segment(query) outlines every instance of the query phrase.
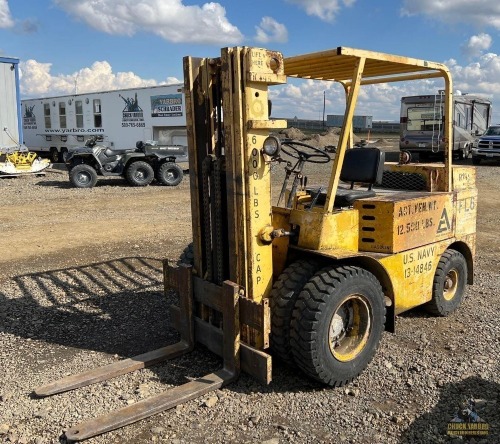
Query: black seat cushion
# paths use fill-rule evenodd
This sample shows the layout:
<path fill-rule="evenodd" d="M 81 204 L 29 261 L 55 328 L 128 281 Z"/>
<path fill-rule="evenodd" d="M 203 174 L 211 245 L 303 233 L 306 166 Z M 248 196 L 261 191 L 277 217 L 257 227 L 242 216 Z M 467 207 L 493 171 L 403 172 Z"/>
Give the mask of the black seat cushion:
<path fill-rule="evenodd" d="M 104 152 L 104 153 L 107 157 L 111 157 L 135 151 L 135 149 L 127 149 L 117 150 L 113 150 L 109 148 L 105 148 L 107 149 Z"/>
<path fill-rule="evenodd" d="M 336 194 L 334 204 L 337 207 L 341 207 L 352 206 L 356 200 L 366 198 L 373 197 L 377 194 L 372 190 L 352 189 L 338 188 Z"/>

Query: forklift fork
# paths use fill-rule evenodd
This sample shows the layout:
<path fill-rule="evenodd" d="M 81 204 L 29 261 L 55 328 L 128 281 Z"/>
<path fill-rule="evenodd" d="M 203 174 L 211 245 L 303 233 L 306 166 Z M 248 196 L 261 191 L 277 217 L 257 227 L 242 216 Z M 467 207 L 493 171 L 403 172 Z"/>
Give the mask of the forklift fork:
<path fill-rule="evenodd" d="M 94 419 L 83 422 L 66 431 L 65 436 L 68 441 L 80 441 L 122 427 L 196 398 L 228 384 L 238 378 L 240 371 L 240 330 L 239 313 L 240 287 L 232 282 L 225 281 L 222 287 L 221 300 L 211 303 L 222 312 L 223 326 L 223 342 L 222 346 L 223 368 L 160 394 Z M 195 342 L 195 327 L 193 309 L 193 285 L 192 266 L 182 265 L 178 268 L 172 267 L 164 262 L 165 288 L 177 288 L 179 296 L 179 308 L 172 311 L 179 314 L 176 325 L 181 337 L 178 343 L 95 369 L 67 377 L 35 389 L 34 394 L 39 397 L 49 396 L 103 381 L 183 355 L 193 350 Z M 210 300 L 204 297 L 204 303 L 210 305 Z"/>

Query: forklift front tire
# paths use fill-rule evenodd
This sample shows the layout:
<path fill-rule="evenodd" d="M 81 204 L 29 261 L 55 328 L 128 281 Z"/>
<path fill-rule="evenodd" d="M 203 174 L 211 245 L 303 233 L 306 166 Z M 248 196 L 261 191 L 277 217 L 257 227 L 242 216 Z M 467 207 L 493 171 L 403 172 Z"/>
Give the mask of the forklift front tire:
<path fill-rule="evenodd" d="M 437 316 L 447 316 L 457 309 L 462 300 L 467 280 L 467 264 L 463 255 L 455 250 L 447 249 L 441 257 L 436 270 L 433 283 L 433 291 L 432 300 L 425 305 L 425 309 L 430 313 Z"/>
<path fill-rule="evenodd" d="M 318 265 L 315 261 L 299 260 L 290 264 L 281 274 L 278 279 L 274 284 L 270 294 L 271 318 L 271 347 L 274 356 L 289 364 L 293 362 L 293 358 L 290 348 L 290 328 L 293 310 L 298 297 L 304 286 L 318 269 Z"/>
<path fill-rule="evenodd" d="M 351 266 L 336 266 L 322 271 L 310 279 L 299 296 L 293 313 L 290 343 L 295 363 L 309 376 L 327 385 L 338 387 L 350 382 L 362 372 L 372 359 L 378 346 L 385 325 L 385 310 L 384 295 L 380 284 L 373 274 L 362 268 Z"/>

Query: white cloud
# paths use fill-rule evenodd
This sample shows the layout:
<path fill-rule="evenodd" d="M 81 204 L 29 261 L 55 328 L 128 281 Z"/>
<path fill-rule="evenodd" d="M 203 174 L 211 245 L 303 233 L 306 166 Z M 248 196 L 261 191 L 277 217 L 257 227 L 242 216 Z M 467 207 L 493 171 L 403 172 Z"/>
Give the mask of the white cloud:
<path fill-rule="evenodd" d="M 270 16 L 263 17 L 259 26 L 256 26 L 256 33 L 255 40 L 260 43 L 278 42 L 281 43 L 287 42 L 288 38 L 288 32 L 284 24 L 279 23 Z"/>
<path fill-rule="evenodd" d="M 447 23 L 465 23 L 472 24 L 483 27 L 492 27 L 500 30 L 500 3 L 496 0 L 483 0 L 479 1 L 463 0 L 421 0 L 417 1 L 413 0 L 404 0 L 401 14 L 409 16 L 421 14 L 434 19 L 438 19 Z"/>
<path fill-rule="evenodd" d="M 484 51 L 489 49 L 492 43 L 492 39 L 490 35 L 485 33 L 480 33 L 482 34 L 475 35 L 471 37 L 466 44 L 462 46 L 462 50 L 464 54 L 470 57 L 476 57 L 481 55 Z"/>
<path fill-rule="evenodd" d="M 312 16 L 316 16 L 325 21 L 333 21 L 343 5 L 348 7 L 353 5 L 356 0 L 286 0 L 290 3 L 296 4 L 305 10 L 307 14 Z"/>
<path fill-rule="evenodd" d="M 138 32 L 152 32 L 171 42 L 218 44 L 238 44 L 243 40 L 243 36 L 239 30 L 227 20 L 225 9 L 218 3 L 211 2 L 198 6 L 186 6 L 179 0 L 54 0 L 56 5 L 98 30 L 106 33 L 131 36 Z"/>
<path fill-rule="evenodd" d="M 0 0 L 0 28 L 8 28 L 13 27 L 14 23 L 11 16 L 9 6 L 7 0 Z"/>
<path fill-rule="evenodd" d="M 487 53 L 482 55 L 475 61 L 463 66 L 458 64 L 456 60 L 452 59 L 445 62 L 452 72 L 454 83 L 454 88 L 468 93 L 477 93 L 485 95 L 493 99 L 493 103 L 500 103 L 500 56 L 493 53 Z"/>
<path fill-rule="evenodd" d="M 320 120 L 322 116 L 323 94 L 325 90 L 327 114 L 343 114 L 345 109 L 345 97 L 343 89 L 335 83 L 320 81 L 293 79 L 286 85 L 272 87 L 270 97 L 273 102 L 273 117 L 290 118 L 296 116 L 300 118 Z M 406 96 L 434 94 L 445 87 L 441 79 L 429 79 L 410 82 L 399 82 L 387 84 L 368 85 L 361 87 L 355 114 L 373 116 L 373 120 L 384 120 L 399 121 L 400 103 L 402 97 Z M 493 103 L 493 122 L 498 123 L 500 119 L 500 115 L 496 108 L 495 104 L 500 102 L 500 55 L 490 52 L 481 55 L 463 66 L 453 59 L 444 62 L 452 72 L 453 90 L 471 94 L 477 94 L 491 99 Z M 487 48 L 487 39 L 482 38 L 476 46 Z"/>
<path fill-rule="evenodd" d="M 21 92 L 24 97 L 35 97 L 70 94 L 75 93 L 75 80 L 77 83 L 78 93 L 100 91 L 157 85 L 159 83 L 164 84 L 181 83 L 178 79 L 171 77 L 162 82 L 158 82 L 153 79 L 143 79 L 132 72 L 123 72 L 113 73 L 111 65 L 106 61 L 97 61 L 93 63 L 91 67 L 82 68 L 79 71 L 69 75 L 51 75 L 51 63 L 41 63 L 34 60 L 28 60 L 20 63 L 21 79 Z"/>

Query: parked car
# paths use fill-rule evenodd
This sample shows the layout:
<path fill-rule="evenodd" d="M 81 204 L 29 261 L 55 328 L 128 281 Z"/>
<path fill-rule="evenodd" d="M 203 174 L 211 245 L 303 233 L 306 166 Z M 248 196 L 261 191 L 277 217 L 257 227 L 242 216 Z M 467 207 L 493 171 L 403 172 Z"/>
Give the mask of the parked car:
<path fill-rule="evenodd" d="M 99 139 L 95 137 L 88 140 L 85 145 L 70 152 L 65 160 L 69 173 L 69 179 L 72 185 L 78 188 L 90 188 L 95 185 L 99 176 L 123 176 L 132 186 L 148 186 L 155 178 L 161 185 L 176 186 L 181 182 L 183 177 L 183 170 L 176 162 L 187 162 L 187 147 L 180 145 L 169 145 L 163 146 L 151 141 L 146 142 L 138 141 L 135 149 L 119 150 L 113 150 L 105 146 L 98 144 Z"/>
<path fill-rule="evenodd" d="M 495 158 L 500 160 L 500 124 L 490 126 L 482 136 L 476 141 L 474 143 L 472 150 L 472 161 L 474 165 L 480 164 L 481 160 L 487 159 L 491 159 Z"/>

